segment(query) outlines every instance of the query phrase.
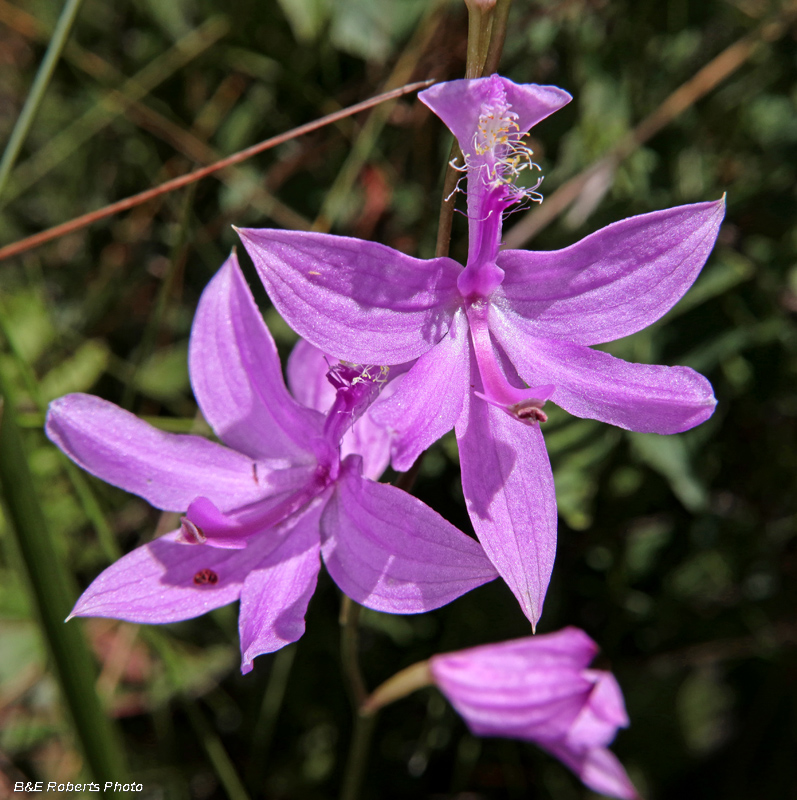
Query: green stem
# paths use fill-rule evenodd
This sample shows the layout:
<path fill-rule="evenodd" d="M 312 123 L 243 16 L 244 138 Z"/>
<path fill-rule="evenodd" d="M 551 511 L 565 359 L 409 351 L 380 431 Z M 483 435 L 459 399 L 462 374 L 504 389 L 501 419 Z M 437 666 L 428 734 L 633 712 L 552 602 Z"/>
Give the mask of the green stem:
<path fill-rule="evenodd" d="M 350 747 L 341 791 L 340 800 L 358 800 L 364 777 L 377 717 L 373 714 L 359 712 L 355 717 L 355 726 Z"/>
<path fill-rule="evenodd" d="M 79 12 L 83 0 L 67 0 L 54 31 L 48 47 L 21 112 L 14 127 L 0 162 L 0 197 L 4 190 L 9 176 L 17 159 L 38 110 L 40 106 L 56 65 L 67 42 L 70 32 Z"/>
<path fill-rule="evenodd" d="M 451 163 L 457 160 L 462 164 L 462 155 L 458 144 L 455 139 L 451 148 L 443 185 L 443 198 L 439 218 L 435 257 L 442 257 L 449 256 L 451 233 L 456 202 L 456 189 L 457 183 L 461 177 L 461 172 L 452 167 Z"/>
<path fill-rule="evenodd" d="M 358 628 L 361 606 L 348 597 L 344 595 L 342 600 L 340 616 L 341 634 L 341 654 L 342 668 L 354 707 L 358 710 L 368 694 L 360 667 L 358 655 L 359 635 Z"/>
<path fill-rule="evenodd" d="M 193 698 L 185 697 L 182 703 L 191 724 L 199 738 L 229 800 L 251 800 L 221 740 L 210 725 L 198 705 L 197 701 Z"/>
<path fill-rule="evenodd" d="M 297 649 L 295 646 L 287 646 L 278 651 L 273 659 L 267 685 L 264 694 L 259 717 L 254 728 L 250 745 L 249 766 L 246 777 L 248 785 L 255 787 L 261 783 L 276 728 L 279 715 L 284 699 L 291 670 Z"/>
<path fill-rule="evenodd" d="M 181 675 L 182 667 L 170 641 L 157 629 L 150 627 L 143 627 L 140 634 L 157 652 L 161 658 L 166 672 L 167 679 L 173 688 L 177 690 L 179 700 L 187 715 L 189 721 L 226 793 L 229 800 L 251 800 L 235 767 L 220 738 L 210 725 L 198 704 L 196 698 L 186 695 L 182 688 Z"/>
<path fill-rule="evenodd" d="M 490 38 L 490 30 L 493 13 L 493 6 L 488 3 L 480 2 L 476 0 L 466 1 L 468 12 L 468 32 L 466 70 L 465 77 L 469 79 L 481 77 L 483 64 Z"/>
<path fill-rule="evenodd" d="M 0 400 L 3 404 L 3 413 L 0 419 L 0 491 L 7 507 L 12 535 L 25 567 L 31 591 L 41 620 L 42 628 L 54 662 L 61 690 L 93 778 L 102 784 L 106 781 L 128 782 L 120 738 L 116 727 L 103 711 L 95 687 L 96 668 L 79 626 L 75 623 L 64 625 L 64 619 L 71 609 L 75 591 L 54 544 L 36 494 L 23 441 L 16 423 L 13 404 L 0 374 Z"/>
<path fill-rule="evenodd" d="M 490 75 L 498 71 L 501 56 L 506 36 L 509 13 L 512 0 L 497 0 L 493 16 L 489 44 L 482 68 L 482 75 Z"/>

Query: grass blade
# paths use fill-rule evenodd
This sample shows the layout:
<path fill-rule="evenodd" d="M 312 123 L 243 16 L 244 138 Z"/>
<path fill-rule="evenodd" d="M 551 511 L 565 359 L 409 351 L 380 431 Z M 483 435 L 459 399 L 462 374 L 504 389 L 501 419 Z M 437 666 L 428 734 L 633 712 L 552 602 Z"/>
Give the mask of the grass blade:
<path fill-rule="evenodd" d="M 0 420 L 0 493 L 5 503 L 12 533 L 23 562 L 48 646 L 54 662 L 63 698 L 71 714 L 90 772 L 96 781 L 130 781 L 126 773 L 122 748 L 116 728 L 103 710 L 95 689 L 96 669 L 79 626 L 74 623 L 66 626 L 64 619 L 72 607 L 74 591 L 70 585 L 70 579 L 59 558 L 37 498 L 22 437 L 15 421 L 13 407 L 0 374 L 0 401 L 3 405 Z"/>
<path fill-rule="evenodd" d="M 42 62 L 30 90 L 29 94 L 7 144 L 0 165 L 0 196 L 2 196 L 6 183 L 44 96 L 45 92 L 80 8 L 83 0 L 67 0 Z"/>

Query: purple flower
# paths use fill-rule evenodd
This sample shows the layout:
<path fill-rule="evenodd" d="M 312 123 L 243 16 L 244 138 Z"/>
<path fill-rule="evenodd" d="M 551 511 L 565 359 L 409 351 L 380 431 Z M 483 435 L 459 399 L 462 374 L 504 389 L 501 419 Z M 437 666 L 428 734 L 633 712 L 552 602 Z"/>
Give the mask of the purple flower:
<path fill-rule="evenodd" d="M 459 447 L 464 493 L 474 528 L 488 555 L 519 600 L 533 627 L 539 618 L 554 559 L 557 521 L 553 479 L 539 424 L 546 419 L 542 406 L 549 399 L 576 416 L 601 420 L 631 430 L 668 434 L 687 430 L 710 417 L 716 402 L 709 382 L 691 369 L 628 363 L 589 347 L 634 333 L 658 319 L 680 299 L 700 271 L 714 243 L 724 211 L 724 201 L 683 206 L 634 217 L 615 223 L 562 250 L 549 252 L 499 250 L 503 212 L 516 201 L 539 199 L 534 190 L 519 188 L 514 179 L 534 166 L 523 136 L 530 127 L 570 101 L 570 95 L 555 87 L 517 85 L 499 76 L 437 84 L 418 95 L 453 131 L 464 154 L 468 181 L 469 253 L 465 269 L 449 258 L 418 260 L 376 243 L 329 235 L 264 229 L 239 231 L 272 299 L 286 321 L 306 339 L 338 357 L 365 363 L 396 364 L 418 358 L 393 396 L 374 414 L 394 435 L 393 466 L 404 471 L 425 448 L 455 426 Z"/>
<path fill-rule="evenodd" d="M 611 673 L 587 668 L 598 651 L 596 644 L 580 629 L 567 628 L 558 632 L 515 640 L 431 657 L 429 664 L 434 681 L 463 718 L 474 735 L 516 738 L 533 742 L 556 757 L 577 774 L 585 785 L 597 792 L 628 800 L 639 797 L 619 761 L 607 748 L 620 728 L 629 724 L 620 688 Z"/>
<path fill-rule="evenodd" d="M 305 611 L 316 585 L 321 555 L 330 574 L 344 593 L 370 608 L 395 613 L 418 613 L 438 607 L 497 575 L 479 545 L 418 500 L 392 486 L 374 482 L 361 474 L 377 475 L 385 466 L 387 439 L 366 422 L 359 436 L 346 438 L 346 430 L 366 410 L 384 380 L 384 368 L 341 365 L 328 369 L 334 390 L 331 396 L 318 388 L 322 357 L 303 344 L 291 360 L 291 376 L 302 398 L 312 406 L 331 406 L 325 414 L 299 403 L 286 390 L 276 349 L 233 254 L 203 293 L 192 328 L 189 359 L 193 389 L 204 416 L 227 447 L 199 437 L 164 433 L 103 399 L 77 393 L 52 402 L 45 427 L 49 438 L 81 467 L 108 482 L 140 496 L 159 509 L 186 513 L 179 529 L 133 551 L 105 570 L 80 597 L 71 615 L 110 617 L 142 623 L 165 623 L 194 617 L 240 598 L 239 626 L 243 672 L 250 671 L 254 656 L 279 649 L 303 635 Z M 366 450 L 341 457 L 341 438 L 345 447 L 364 446 Z"/>

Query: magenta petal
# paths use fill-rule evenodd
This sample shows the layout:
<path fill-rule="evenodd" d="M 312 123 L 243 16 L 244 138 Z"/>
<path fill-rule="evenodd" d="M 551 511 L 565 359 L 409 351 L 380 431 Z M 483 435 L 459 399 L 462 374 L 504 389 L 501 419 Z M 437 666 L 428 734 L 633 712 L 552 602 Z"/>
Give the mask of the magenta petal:
<path fill-rule="evenodd" d="M 46 434 L 63 452 L 84 469 L 105 481 L 140 496 L 157 508 L 172 511 L 184 511 L 195 497 L 203 494 L 223 511 L 253 503 L 269 492 L 267 465 L 253 461 L 242 454 L 197 436 L 171 434 L 161 431 L 111 403 L 90 395 L 72 393 L 50 403 L 46 424 Z"/>
<path fill-rule="evenodd" d="M 473 149 L 473 141 L 476 133 L 483 104 L 490 104 L 497 92 L 504 93 L 513 113 L 518 114 L 518 126 L 521 133 L 525 133 L 533 126 L 569 102 L 573 98 L 559 87 L 530 84 L 520 85 L 497 75 L 488 77 L 470 80 L 458 80 L 439 83 L 419 93 L 418 98 L 428 106 L 448 127 L 456 137 L 463 152 L 470 153 Z"/>
<path fill-rule="evenodd" d="M 591 747 L 605 744 L 612 740 L 618 727 L 628 727 L 629 721 L 620 687 L 612 674 L 598 670 L 585 670 L 584 675 L 595 682 L 587 704 L 571 728 L 569 735 L 569 740 L 581 747 Z"/>
<path fill-rule="evenodd" d="M 430 663 L 435 682 L 467 722 L 470 729 L 477 735 L 521 738 L 535 741 L 548 737 L 559 738 L 567 736 L 574 721 L 578 719 L 592 688 L 592 682 L 584 673 L 584 668 L 596 654 L 597 648 L 592 640 L 579 629 L 569 628 L 560 632 L 515 640 L 434 656 Z"/>
<path fill-rule="evenodd" d="M 278 541 L 266 536 L 260 537 L 244 550 L 226 550 L 200 545 L 191 546 L 175 543 L 176 531 L 136 549 L 111 565 L 98 576 L 80 597 L 70 616 L 109 617 L 131 622 L 151 624 L 172 622 L 192 618 L 238 599 L 244 581 L 251 568 L 252 560 L 260 559 Z"/>
<path fill-rule="evenodd" d="M 329 357 L 316 347 L 301 338 L 292 349 L 286 365 L 286 373 L 289 388 L 294 398 L 303 405 L 325 414 L 331 407 L 334 401 L 336 392 L 326 375 L 330 368 L 338 360 Z"/>
<path fill-rule="evenodd" d="M 242 656 L 242 673 L 249 673 L 253 667 L 253 659 L 259 655 L 275 651 L 300 638 L 305 630 L 305 617 L 309 601 L 315 590 L 320 564 L 319 517 L 324 504 L 319 504 L 298 520 L 281 545 L 269 554 L 246 578 L 241 594 L 239 628 Z"/>
<path fill-rule="evenodd" d="M 383 245 L 351 238 L 324 234 L 266 229 L 244 229 L 238 231 L 275 306 L 291 327 L 315 346 L 337 357 L 363 364 L 388 365 L 416 359 L 446 333 L 457 296 L 456 281 L 462 267 L 449 258 L 422 260 L 410 257 Z"/>
<path fill-rule="evenodd" d="M 503 293 L 507 307 L 528 321 L 524 328 L 530 334 L 589 345 L 611 341 L 643 329 L 660 318 L 681 298 L 697 277 L 714 245 L 726 209 L 722 200 L 682 206 L 633 217 L 611 224 L 567 248 L 553 252 L 502 251 L 496 262 L 505 272 L 504 280 L 496 295 L 496 302 Z"/>
<path fill-rule="evenodd" d="M 617 729 L 628 724 L 622 695 L 611 673 L 585 669 L 597 651 L 595 644 L 582 630 L 568 628 L 558 632 L 433 656 L 428 663 L 435 682 L 476 735 L 512 737 L 534 742 L 558 758 L 578 775 L 589 788 L 628 800 L 633 800 L 637 795 L 622 766 L 605 747 L 614 739 Z"/>
<path fill-rule="evenodd" d="M 193 389 L 204 416 L 222 440 L 231 447 L 254 457 L 289 457 L 294 463 L 307 457 L 310 441 L 320 435 L 323 425 L 321 416 L 298 404 L 289 394 L 283 382 L 281 366 L 275 345 L 250 292 L 233 252 L 203 292 L 193 324 L 190 343 L 189 362 Z"/>
<path fill-rule="evenodd" d="M 421 613 L 447 604 L 466 592 L 496 577 L 495 572 L 477 542 L 462 533 L 419 500 L 390 485 L 372 482 L 361 477 L 359 458 L 350 455 L 342 466 L 335 491 L 329 501 L 321 520 L 323 558 L 330 575 L 348 596 L 369 608 L 390 613 Z"/>
<path fill-rule="evenodd" d="M 553 478 L 547 453 L 539 426 L 523 424 L 500 409 L 472 396 L 469 400 L 469 413 L 457 425 L 463 491 L 472 523 L 485 552 L 515 595 L 534 629 L 540 617 L 554 561 L 556 548 L 557 513 Z"/>
<path fill-rule="evenodd" d="M 632 431 L 671 434 L 687 430 L 703 422 L 713 414 L 716 402 L 711 385 L 702 375 L 687 367 L 674 367 L 630 363 L 585 346 L 550 340 L 535 339 L 522 333 L 510 319 L 494 313 L 492 329 L 524 381 L 532 385 L 545 382 L 556 386 L 550 400 L 575 416 L 600 420 Z"/>
<path fill-rule="evenodd" d="M 370 411 L 376 423 L 386 426 L 393 439 L 392 463 L 395 470 L 407 471 L 419 455 L 454 426 L 461 412 L 465 395 L 469 387 L 469 364 L 468 325 L 464 312 L 460 310 L 455 314 L 449 333 L 436 346 L 421 357 L 403 378 L 400 386 L 392 397 L 381 402 Z"/>
<path fill-rule="evenodd" d="M 586 786 L 596 792 L 623 800 L 638 800 L 639 796 L 621 763 L 611 751 L 604 747 L 596 747 L 581 751 L 571 749 L 561 743 L 539 742 L 540 746 L 561 761 L 577 775 Z"/>

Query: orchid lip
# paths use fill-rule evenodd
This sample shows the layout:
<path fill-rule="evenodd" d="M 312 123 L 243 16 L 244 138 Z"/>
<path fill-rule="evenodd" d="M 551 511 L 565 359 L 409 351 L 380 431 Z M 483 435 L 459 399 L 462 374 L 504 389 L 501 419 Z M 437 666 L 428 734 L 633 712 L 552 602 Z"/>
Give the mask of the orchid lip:
<path fill-rule="evenodd" d="M 501 409 L 520 422 L 531 425 L 547 422 L 547 416 L 542 409 L 545 403 L 555 391 L 554 385 L 520 388 L 510 384 L 499 365 L 490 335 L 488 319 L 488 307 L 486 302 L 476 302 L 471 304 L 468 310 L 468 317 L 476 359 L 483 386 L 483 391 L 475 391 L 476 396 Z"/>
<path fill-rule="evenodd" d="M 244 547 L 251 536 L 280 524 L 307 505 L 337 479 L 338 465 L 319 464 L 312 477 L 304 487 L 274 506 L 267 507 L 260 511 L 256 511 L 257 503 L 247 515 L 247 509 L 239 509 L 234 516 L 222 513 L 207 497 L 198 497 L 190 505 L 185 515 L 181 520 L 179 543 L 192 545 L 201 544 L 225 548 L 239 549 Z"/>

